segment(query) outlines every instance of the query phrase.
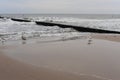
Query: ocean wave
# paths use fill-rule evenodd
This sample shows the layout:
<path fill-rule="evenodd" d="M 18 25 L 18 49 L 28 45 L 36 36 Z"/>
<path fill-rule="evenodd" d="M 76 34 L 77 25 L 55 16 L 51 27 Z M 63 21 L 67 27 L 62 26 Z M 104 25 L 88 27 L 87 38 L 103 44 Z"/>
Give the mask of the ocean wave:
<path fill-rule="evenodd" d="M 71 36 L 74 36 L 70 34 L 73 33 L 77 33 L 77 35 L 82 35 L 78 33 L 81 33 L 79 32 L 78 32 L 70 28 L 66 28 L 64 29 L 57 26 L 49 27 L 51 26 L 44 26 L 36 25 L 34 21 L 50 21 L 52 20 L 54 22 L 63 24 L 67 24 L 79 26 L 88 27 L 92 28 L 103 29 L 115 31 L 120 31 L 120 19 L 83 19 L 68 17 L 70 18 L 66 17 L 31 17 L 29 18 L 33 20 L 33 22 L 19 22 L 13 21 L 10 19 L 0 19 L 0 35 L 5 36 L 3 37 L 7 40 L 16 40 L 21 39 L 22 33 L 24 32 L 26 37 L 30 39 L 30 38 L 41 37 L 54 36 L 58 37 Z M 76 36 L 76 34 L 73 35 Z"/>
<path fill-rule="evenodd" d="M 86 19 L 72 18 L 66 18 L 52 17 L 46 17 L 42 18 L 44 17 L 40 17 L 36 19 L 39 21 L 52 21 L 58 23 L 66 24 L 80 26 L 93 28 L 102 29 L 111 30 L 116 31 L 120 31 L 120 19 Z"/>

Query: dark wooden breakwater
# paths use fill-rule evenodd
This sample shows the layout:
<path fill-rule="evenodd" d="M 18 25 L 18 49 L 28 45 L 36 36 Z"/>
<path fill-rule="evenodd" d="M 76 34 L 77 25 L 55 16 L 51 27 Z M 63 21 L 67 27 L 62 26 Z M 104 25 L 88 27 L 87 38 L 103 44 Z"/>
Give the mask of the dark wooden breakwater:
<path fill-rule="evenodd" d="M 51 26 L 58 26 L 62 28 L 72 28 L 80 32 L 87 32 L 100 33 L 107 33 L 120 34 L 120 32 L 118 31 L 114 31 L 108 30 L 98 29 L 92 28 L 81 26 L 70 25 L 59 23 L 52 22 L 38 21 L 34 21 L 37 25 Z M 11 20 L 21 22 L 34 22 L 30 20 L 24 19 L 10 18 Z M 4 18 L 5 17 L 0 17 L 0 18 Z"/>
<path fill-rule="evenodd" d="M 44 22 L 36 21 L 37 26 L 38 25 L 51 26 L 58 26 L 62 28 L 72 28 L 80 32 L 87 32 L 100 33 L 107 33 L 120 34 L 120 32 L 116 31 L 113 31 L 100 29 L 91 28 L 79 26 L 69 25 L 58 23 L 48 22 Z"/>
<path fill-rule="evenodd" d="M 0 18 L 5 18 L 1 16 L 0 16 Z"/>
<path fill-rule="evenodd" d="M 31 20 L 22 19 L 12 18 L 11 19 L 11 20 L 19 22 L 31 22 Z"/>

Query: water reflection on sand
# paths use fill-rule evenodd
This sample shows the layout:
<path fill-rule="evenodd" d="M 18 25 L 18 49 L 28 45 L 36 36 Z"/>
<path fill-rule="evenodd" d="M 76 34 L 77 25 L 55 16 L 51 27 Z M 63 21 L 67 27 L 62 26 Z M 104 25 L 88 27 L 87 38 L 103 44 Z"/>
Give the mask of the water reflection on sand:
<path fill-rule="evenodd" d="M 76 74 L 77 75 L 82 75 L 86 76 L 95 77 L 99 79 L 97 80 L 120 80 L 120 48 L 120 43 L 116 42 L 109 41 L 105 40 L 91 38 L 87 39 L 81 39 L 65 41 L 61 41 L 52 43 L 42 44 L 38 44 L 18 46 L 16 48 L 12 49 L 13 48 L 7 49 L 5 50 L 6 54 L 11 57 L 24 62 L 34 65 L 34 66 L 43 67 L 50 69 L 67 72 Z M 86 43 L 91 43 L 89 44 Z M 88 78 L 87 80 L 89 80 Z"/>

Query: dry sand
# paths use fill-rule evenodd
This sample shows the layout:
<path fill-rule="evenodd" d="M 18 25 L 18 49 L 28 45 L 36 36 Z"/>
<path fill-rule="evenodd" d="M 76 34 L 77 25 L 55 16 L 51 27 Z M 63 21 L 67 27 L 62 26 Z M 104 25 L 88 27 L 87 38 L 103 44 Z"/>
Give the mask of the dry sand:
<path fill-rule="evenodd" d="M 82 39 L 66 41 L 55 42 L 53 43 L 33 44 L 24 45 L 8 46 L 2 46 L 0 47 L 0 51 L 4 51 L 0 53 L 0 80 L 120 80 L 120 55 L 120 51 L 119 46 L 120 48 L 120 44 L 119 42 L 111 42 L 116 40 L 118 41 L 119 35 L 115 35 L 117 37 L 114 37 L 114 35 L 104 35 L 96 34 L 98 35 L 92 35 L 93 38 L 91 40 L 89 39 Z M 100 39 L 105 39 L 103 40 L 98 40 Z M 106 41 L 108 40 L 112 40 L 110 41 Z M 106 37 L 106 36 L 107 36 L 107 40 Z M 93 39 L 96 38 L 98 39 Z"/>

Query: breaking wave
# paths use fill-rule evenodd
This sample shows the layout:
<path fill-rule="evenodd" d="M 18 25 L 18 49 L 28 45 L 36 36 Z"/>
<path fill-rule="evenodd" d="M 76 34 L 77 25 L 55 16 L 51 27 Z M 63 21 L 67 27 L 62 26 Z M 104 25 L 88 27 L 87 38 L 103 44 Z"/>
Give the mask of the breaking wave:
<path fill-rule="evenodd" d="M 0 19 L 0 36 L 7 40 L 17 40 L 21 39 L 21 34 L 22 36 L 23 32 L 25 37 L 30 39 L 31 38 L 37 38 L 41 37 L 39 38 L 50 37 L 69 37 L 80 36 L 84 34 L 85 33 L 81 33 L 74 30 L 70 28 L 65 28 L 63 29 L 57 26 L 52 27 L 48 26 L 43 26 L 37 25 L 33 22 L 17 22 L 13 21 L 10 19 Z M 120 19 L 84 19 L 69 17 L 28 17 L 34 21 L 51 21 L 51 20 L 57 23 L 69 24 L 72 25 L 88 27 L 93 28 L 103 29 L 116 31 L 120 31 Z"/>

